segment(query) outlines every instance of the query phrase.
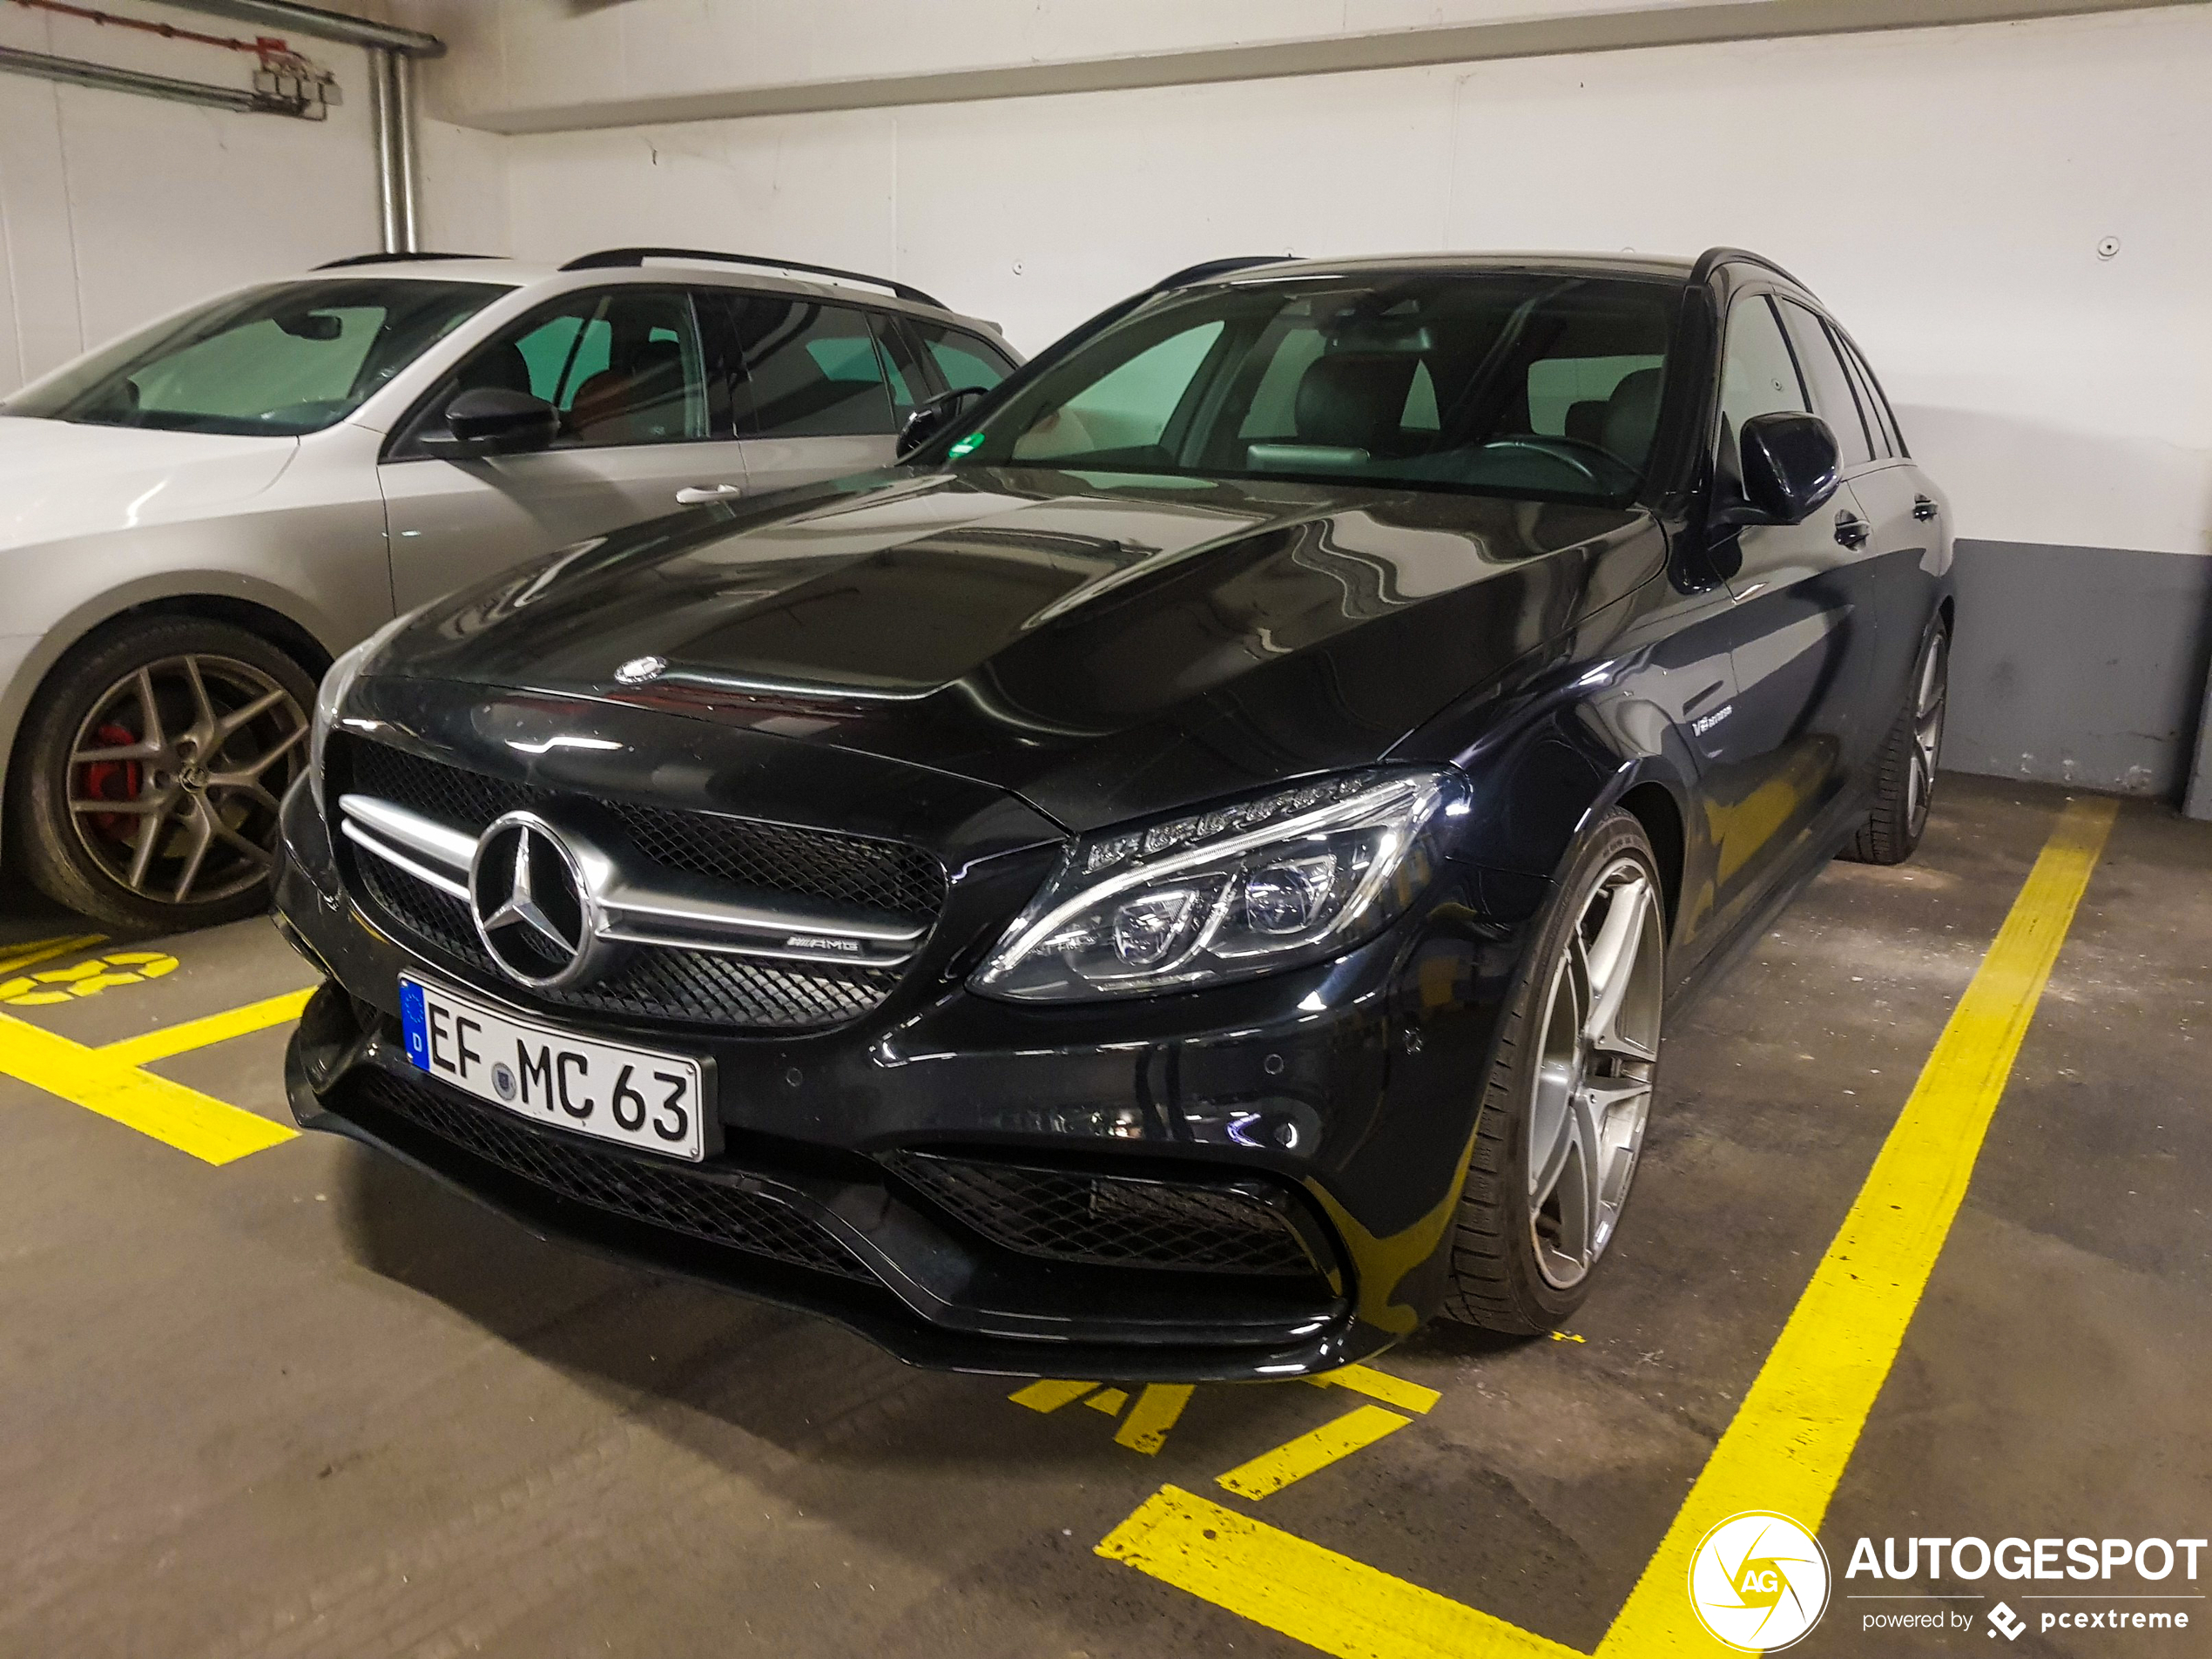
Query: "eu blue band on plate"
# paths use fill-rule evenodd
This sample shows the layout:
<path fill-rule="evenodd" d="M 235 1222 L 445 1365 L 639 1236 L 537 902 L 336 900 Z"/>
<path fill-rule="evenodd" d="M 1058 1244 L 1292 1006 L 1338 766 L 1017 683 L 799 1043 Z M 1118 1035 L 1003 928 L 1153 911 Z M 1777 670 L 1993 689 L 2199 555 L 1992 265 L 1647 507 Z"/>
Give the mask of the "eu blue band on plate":
<path fill-rule="evenodd" d="M 409 1062 L 419 1069 L 428 1070 L 428 1036 L 422 988 L 418 984 L 402 978 L 399 988 L 401 1021 L 406 1050 Z"/>

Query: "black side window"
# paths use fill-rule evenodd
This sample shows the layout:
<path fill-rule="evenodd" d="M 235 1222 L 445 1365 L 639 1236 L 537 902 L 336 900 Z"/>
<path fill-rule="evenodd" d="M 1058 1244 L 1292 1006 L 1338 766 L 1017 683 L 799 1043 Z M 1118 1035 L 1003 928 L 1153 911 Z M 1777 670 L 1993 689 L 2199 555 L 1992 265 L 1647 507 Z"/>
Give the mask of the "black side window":
<path fill-rule="evenodd" d="M 886 374 L 866 313 L 809 299 L 765 294 L 734 294 L 733 323 L 745 374 L 733 388 L 737 428 L 741 435 L 782 437 L 889 435 L 896 429 Z"/>
<path fill-rule="evenodd" d="M 1812 398 L 1814 413 L 1825 421 L 1834 433 L 1845 469 L 1871 462 L 1875 452 L 1866 423 L 1848 377 L 1823 321 L 1810 310 L 1785 298 L 1778 302 Z"/>
<path fill-rule="evenodd" d="M 1878 425 L 1892 455 L 1903 457 L 1910 456 L 1887 400 L 1875 379 L 1869 365 L 1852 342 L 1832 329 L 1865 408 Z"/>
<path fill-rule="evenodd" d="M 988 391 L 1013 373 L 1015 366 L 1008 354 L 978 334 L 934 321 L 910 318 L 907 324 L 921 341 L 948 390 L 972 388 Z"/>
<path fill-rule="evenodd" d="M 556 448 L 590 448 L 705 440 L 713 435 L 717 423 L 692 298 L 685 291 L 630 286 L 571 293 L 533 313 L 470 355 L 426 404 L 415 427 L 439 419 L 447 402 L 460 391 L 491 388 L 527 393 L 553 405 L 563 415 Z"/>

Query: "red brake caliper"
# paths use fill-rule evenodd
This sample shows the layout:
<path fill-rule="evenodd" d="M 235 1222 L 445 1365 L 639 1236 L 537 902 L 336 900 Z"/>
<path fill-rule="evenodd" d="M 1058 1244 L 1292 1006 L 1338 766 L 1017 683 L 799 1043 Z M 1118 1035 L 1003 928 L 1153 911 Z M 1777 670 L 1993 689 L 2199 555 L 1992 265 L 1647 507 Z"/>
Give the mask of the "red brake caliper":
<path fill-rule="evenodd" d="M 79 778 L 80 799 L 135 800 L 144 785 L 141 764 L 135 759 L 92 761 L 82 765 Z M 93 814 L 93 826 L 103 837 L 126 843 L 132 842 L 135 815 L 120 813 Z M 111 722 L 97 728 L 94 736 L 103 746 L 121 747 L 137 744 L 138 738 L 122 725 Z"/>

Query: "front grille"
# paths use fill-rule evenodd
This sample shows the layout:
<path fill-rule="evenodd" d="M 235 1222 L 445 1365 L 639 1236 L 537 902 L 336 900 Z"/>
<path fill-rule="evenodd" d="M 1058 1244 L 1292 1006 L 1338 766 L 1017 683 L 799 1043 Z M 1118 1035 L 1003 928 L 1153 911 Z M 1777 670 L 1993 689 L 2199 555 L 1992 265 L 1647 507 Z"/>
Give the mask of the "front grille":
<path fill-rule="evenodd" d="M 644 858 L 671 870 L 791 896 L 890 912 L 915 921 L 933 921 L 944 902 L 945 883 L 941 866 L 922 850 L 900 843 L 715 814 L 682 812 L 620 800 L 595 800 L 594 805 L 617 819 Z M 556 792 L 469 771 L 379 744 L 348 738 L 342 745 L 352 790 L 385 799 L 473 833 L 507 812 L 525 808 L 543 810 L 560 800 Z"/>
<path fill-rule="evenodd" d="M 341 1112 L 358 1104 L 397 1119 L 550 1193 L 659 1228 L 790 1264 L 872 1282 L 874 1278 L 840 1241 L 799 1211 L 772 1198 L 703 1173 L 652 1164 L 633 1157 L 556 1138 L 502 1120 L 492 1108 L 477 1105 L 431 1082 L 404 1078 L 369 1067 L 361 1067 L 341 1083 Z"/>
<path fill-rule="evenodd" d="M 886 1158 L 895 1172 L 968 1227 L 1008 1249 L 1033 1256 L 1096 1265 L 1136 1266 L 1247 1274 L 1312 1276 L 1320 1271 L 1291 1220 L 1280 1205 L 1236 1186 L 1197 1184 L 1095 1175 L 902 1151 Z"/>
<path fill-rule="evenodd" d="M 931 857 L 913 846 L 767 823 L 601 799 L 591 806 L 617 819 L 643 857 L 673 871 L 816 900 L 867 906 L 923 922 L 933 921 L 945 895 L 942 871 Z M 606 975 L 587 986 L 531 990 L 536 1001 L 589 1012 L 786 1032 L 825 1029 L 849 1022 L 879 1006 L 900 982 L 900 968 L 772 960 L 669 947 L 634 946 Z M 480 774 L 369 742 L 346 739 L 341 752 L 344 788 L 379 797 L 473 833 L 509 810 L 558 807 L 556 793 Z M 484 952 L 466 904 L 379 859 L 349 853 L 358 887 L 399 928 L 510 995 L 519 995 Z"/>

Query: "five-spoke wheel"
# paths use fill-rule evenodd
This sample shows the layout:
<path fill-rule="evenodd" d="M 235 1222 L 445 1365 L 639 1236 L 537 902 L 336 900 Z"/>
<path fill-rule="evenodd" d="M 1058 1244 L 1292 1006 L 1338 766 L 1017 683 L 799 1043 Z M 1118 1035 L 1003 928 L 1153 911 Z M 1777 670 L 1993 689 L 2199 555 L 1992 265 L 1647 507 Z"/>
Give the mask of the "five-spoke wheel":
<path fill-rule="evenodd" d="M 1554 1328 L 1584 1299 L 1591 1275 L 1614 1238 L 1641 1155 L 1659 1056 L 1665 984 L 1666 905 L 1656 863 L 1641 823 L 1628 812 L 1611 812 L 1579 841 L 1546 909 L 1532 929 L 1522 966 L 1501 1019 L 1495 1055 L 1482 1089 L 1475 1137 L 1453 1244 L 1447 1316 L 1500 1331 L 1527 1334 Z"/>
<path fill-rule="evenodd" d="M 33 881 L 57 900 L 118 927 L 170 930 L 245 915 L 266 904 L 282 792 L 306 767 L 313 685 L 296 663 L 266 640 L 228 624 L 163 617 L 118 630 L 56 671 L 33 712 L 14 786 L 15 824 Z"/>

